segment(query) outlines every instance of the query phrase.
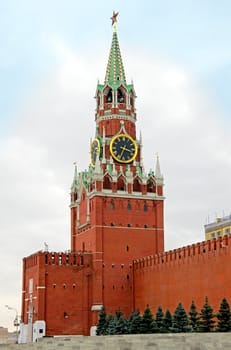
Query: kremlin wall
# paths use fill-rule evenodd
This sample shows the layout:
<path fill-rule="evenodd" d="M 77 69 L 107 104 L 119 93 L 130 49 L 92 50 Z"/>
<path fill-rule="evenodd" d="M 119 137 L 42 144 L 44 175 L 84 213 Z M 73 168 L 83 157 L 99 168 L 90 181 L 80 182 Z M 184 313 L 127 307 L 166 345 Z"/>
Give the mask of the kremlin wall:
<path fill-rule="evenodd" d="M 231 252 L 231 236 L 225 236 L 212 240 L 198 243 L 166 252 L 138 259 L 133 262 L 134 280 L 134 307 L 143 311 L 148 303 L 153 312 L 160 306 L 173 312 L 180 301 L 183 304 L 185 309 L 189 311 L 193 299 L 199 311 L 205 303 L 205 296 L 208 296 L 209 302 L 214 310 L 218 311 L 221 300 L 225 297 L 231 301 L 231 276 L 230 272 Z"/>

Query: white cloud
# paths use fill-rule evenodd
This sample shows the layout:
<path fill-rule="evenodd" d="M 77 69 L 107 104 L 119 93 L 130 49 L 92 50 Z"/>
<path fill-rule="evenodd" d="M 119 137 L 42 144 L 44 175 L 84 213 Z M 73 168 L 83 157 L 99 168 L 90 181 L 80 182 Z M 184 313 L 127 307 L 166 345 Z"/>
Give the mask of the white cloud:
<path fill-rule="evenodd" d="M 0 292 L 0 298 L 4 303 L 19 307 L 20 294 L 21 258 L 43 248 L 44 241 L 48 242 L 50 249 L 60 250 L 69 248 L 69 222 L 68 195 L 72 177 L 72 163 L 76 160 L 80 171 L 87 167 L 89 158 L 89 140 L 94 134 L 94 96 L 97 76 L 105 64 L 100 53 L 83 57 L 77 55 L 60 41 L 53 40 L 59 63 L 51 77 L 41 79 L 39 88 L 31 92 L 18 113 L 14 130 L 2 146 L 0 153 L 2 206 L 0 227 L 1 233 L 1 274 L 6 280 L 4 290 Z M 224 210 L 229 210 L 229 198 L 228 185 L 231 173 L 231 152 L 230 145 L 227 141 L 229 132 L 218 110 L 185 70 L 171 62 L 158 60 L 149 55 L 137 54 L 135 60 L 133 54 L 126 52 L 126 60 L 132 73 L 137 94 L 138 129 L 142 129 L 144 148 L 144 160 L 147 170 L 154 167 L 154 153 L 159 150 L 161 164 L 165 179 L 166 209 L 166 248 L 173 248 L 203 239 L 203 226 L 205 218 L 208 214 L 212 216 Z M 9 314 L 2 311 L 2 322 L 9 325 Z M 5 260 L 10 270 L 5 270 Z"/>

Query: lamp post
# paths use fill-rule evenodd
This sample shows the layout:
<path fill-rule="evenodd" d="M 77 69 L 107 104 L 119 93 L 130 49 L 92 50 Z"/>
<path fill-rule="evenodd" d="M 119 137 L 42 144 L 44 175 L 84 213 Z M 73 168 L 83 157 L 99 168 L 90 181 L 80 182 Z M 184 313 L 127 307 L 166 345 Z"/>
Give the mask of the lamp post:
<path fill-rule="evenodd" d="M 5 305 L 5 307 L 9 310 L 15 311 L 16 315 L 15 314 L 14 325 L 16 328 L 16 336 L 18 342 L 18 328 L 20 324 L 19 316 L 18 313 L 17 309 L 9 306 L 10 305 Z"/>

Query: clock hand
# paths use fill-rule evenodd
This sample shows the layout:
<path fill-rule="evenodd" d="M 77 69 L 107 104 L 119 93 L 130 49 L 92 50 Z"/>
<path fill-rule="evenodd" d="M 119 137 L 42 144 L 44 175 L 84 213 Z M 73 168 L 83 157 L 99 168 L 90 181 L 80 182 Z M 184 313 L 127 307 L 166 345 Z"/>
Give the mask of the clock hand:
<path fill-rule="evenodd" d="M 127 147 L 121 147 L 123 146 L 119 147 L 124 151 L 127 151 L 131 153 L 132 151 L 131 150 L 126 148 Z"/>
<path fill-rule="evenodd" d="M 121 159 L 124 152 L 124 147 L 119 147 L 123 150 L 122 151 L 120 155 L 120 157 Z"/>

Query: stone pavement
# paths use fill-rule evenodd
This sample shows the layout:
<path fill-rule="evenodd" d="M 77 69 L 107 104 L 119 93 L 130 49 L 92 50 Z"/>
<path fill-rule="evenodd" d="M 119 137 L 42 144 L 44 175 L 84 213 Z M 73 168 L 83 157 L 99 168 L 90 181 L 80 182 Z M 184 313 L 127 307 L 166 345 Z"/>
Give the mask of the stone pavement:
<path fill-rule="evenodd" d="M 193 333 L 191 334 L 161 334 L 139 335 L 125 335 L 92 337 L 78 336 L 72 337 L 68 336 L 64 337 L 46 338 L 40 339 L 37 343 L 25 344 L 10 344 L 6 345 L 4 344 L 0 345 L 0 350 L 100 350 L 147 350 L 216 350 L 231 350 L 231 333 Z"/>

